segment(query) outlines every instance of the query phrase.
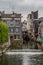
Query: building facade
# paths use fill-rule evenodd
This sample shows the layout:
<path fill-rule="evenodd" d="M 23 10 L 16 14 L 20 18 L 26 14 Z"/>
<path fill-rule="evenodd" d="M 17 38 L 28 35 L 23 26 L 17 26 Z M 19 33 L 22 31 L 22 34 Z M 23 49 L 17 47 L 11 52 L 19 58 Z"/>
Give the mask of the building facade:
<path fill-rule="evenodd" d="M 40 17 L 39 20 L 39 25 L 38 30 L 38 34 L 40 34 L 42 42 L 43 40 L 43 17 Z"/>
<path fill-rule="evenodd" d="M 29 34 L 32 30 L 33 28 L 32 18 L 32 14 L 28 14 L 27 19 L 27 28 Z"/>
<path fill-rule="evenodd" d="M 4 21 L 9 27 L 9 32 L 10 38 L 13 38 L 14 40 L 18 40 L 22 38 L 22 34 L 21 23 L 21 14 L 15 13 L 14 12 L 11 14 L 6 14 L 3 12 L 2 14 L 0 11 L 0 20 Z"/>
<path fill-rule="evenodd" d="M 33 16 L 33 21 L 34 33 L 37 34 L 38 34 L 38 11 L 32 12 L 34 11 L 31 12 Z"/>
<path fill-rule="evenodd" d="M 32 34 L 33 35 L 37 34 L 38 32 L 38 11 L 34 11 L 36 12 L 32 11 L 31 14 L 28 14 L 27 19 L 27 26 L 28 32 L 29 30 Z"/>
<path fill-rule="evenodd" d="M 39 25 L 38 32 L 40 34 L 42 42 L 43 40 L 43 23 L 42 21 Z"/>
<path fill-rule="evenodd" d="M 22 23 L 22 31 L 27 31 L 27 21 L 25 19 Z"/>

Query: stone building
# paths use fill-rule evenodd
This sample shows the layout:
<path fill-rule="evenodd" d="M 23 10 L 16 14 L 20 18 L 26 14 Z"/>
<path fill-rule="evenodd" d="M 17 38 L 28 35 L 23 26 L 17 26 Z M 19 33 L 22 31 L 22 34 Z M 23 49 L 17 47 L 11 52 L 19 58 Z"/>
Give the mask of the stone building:
<path fill-rule="evenodd" d="M 1 12 L 0 13 L 0 20 L 4 21 L 9 27 L 9 32 L 10 38 L 14 38 L 12 39 L 17 40 L 22 39 L 22 35 L 21 22 L 21 14 L 15 13 L 14 12 L 10 14 L 7 14 L 3 12 L 5 11 Z"/>
<path fill-rule="evenodd" d="M 22 37 L 25 38 L 25 37 L 28 33 L 27 28 L 27 21 L 25 19 L 22 23 Z"/>
<path fill-rule="evenodd" d="M 40 33 L 41 39 L 43 42 L 43 17 L 41 17 L 40 19 L 39 17 L 39 22 L 38 33 Z"/>
<path fill-rule="evenodd" d="M 40 17 L 39 20 L 39 24 L 43 22 L 43 17 Z"/>
<path fill-rule="evenodd" d="M 30 12 L 32 13 L 33 19 L 33 28 L 35 36 L 36 38 L 38 34 L 38 11 L 33 12 L 35 11 Z"/>
<path fill-rule="evenodd" d="M 27 28 L 29 33 L 29 31 L 33 34 L 31 35 L 35 35 L 35 37 L 38 32 L 38 11 L 34 11 L 36 12 L 32 11 L 31 14 L 28 14 L 27 19 Z"/>
<path fill-rule="evenodd" d="M 22 23 L 22 31 L 27 31 L 27 21 L 25 19 Z"/>
<path fill-rule="evenodd" d="M 38 33 L 40 33 L 41 39 L 43 42 L 43 22 L 42 22 L 39 24 Z"/>
<path fill-rule="evenodd" d="M 28 33 L 31 33 L 33 30 L 33 25 L 32 18 L 32 14 L 28 14 L 27 19 L 27 27 Z"/>

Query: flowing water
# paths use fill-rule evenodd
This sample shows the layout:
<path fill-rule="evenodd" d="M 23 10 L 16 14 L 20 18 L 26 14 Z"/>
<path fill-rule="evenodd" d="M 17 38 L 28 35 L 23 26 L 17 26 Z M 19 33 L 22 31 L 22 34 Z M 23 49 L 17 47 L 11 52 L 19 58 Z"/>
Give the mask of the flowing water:
<path fill-rule="evenodd" d="M 7 52 L 1 57 L 0 58 L 0 65 L 43 65 L 43 52 L 36 52 L 32 51 L 34 52 Z"/>

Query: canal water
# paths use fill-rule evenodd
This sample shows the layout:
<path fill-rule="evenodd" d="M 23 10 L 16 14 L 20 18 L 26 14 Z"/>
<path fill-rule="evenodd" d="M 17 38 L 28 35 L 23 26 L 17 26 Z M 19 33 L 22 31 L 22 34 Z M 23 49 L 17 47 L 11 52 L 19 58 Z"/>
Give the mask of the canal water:
<path fill-rule="evenodd" d="M 1 57 L 0 58 L 0 65 L 43 65 L 43 52 L 7 52 Z"/>

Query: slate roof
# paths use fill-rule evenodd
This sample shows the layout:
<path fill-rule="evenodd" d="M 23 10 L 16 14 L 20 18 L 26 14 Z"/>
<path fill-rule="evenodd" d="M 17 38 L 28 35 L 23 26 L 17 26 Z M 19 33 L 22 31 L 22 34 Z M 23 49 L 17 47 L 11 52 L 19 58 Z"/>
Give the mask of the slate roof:
<path fill-rule="evenodd" d="M 11 17 L 17 18 L 21 18 L 21 14 L 16 13 L 12 14 L 14 13 L 10 14 L 6 14 L 4 13 L 0 15 L 2 19 L 3 18 L 13 18 Z"/>
<path fill-rule="evenodd" d="M 40 16 L 39 21 L 43 21 L 43 17 L 41 17 Z"/>

